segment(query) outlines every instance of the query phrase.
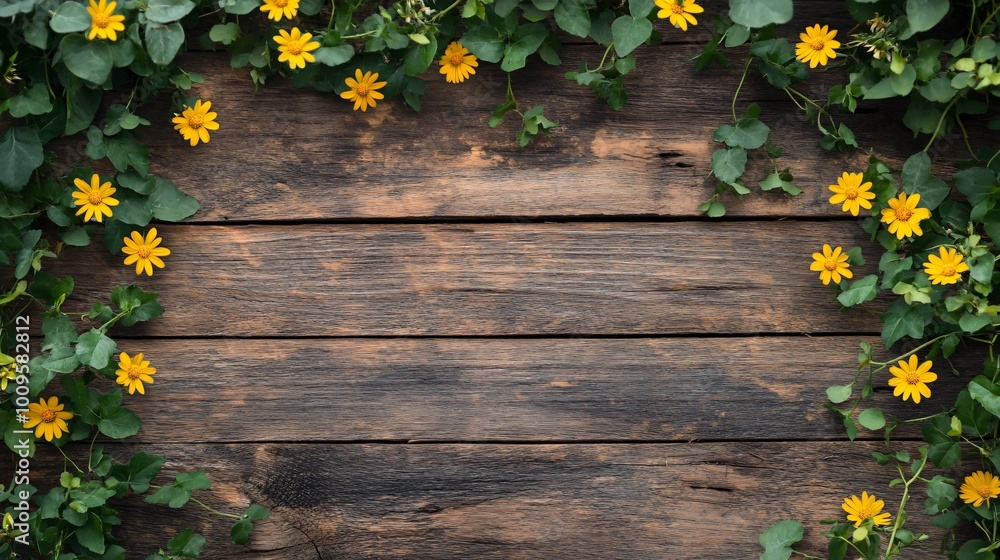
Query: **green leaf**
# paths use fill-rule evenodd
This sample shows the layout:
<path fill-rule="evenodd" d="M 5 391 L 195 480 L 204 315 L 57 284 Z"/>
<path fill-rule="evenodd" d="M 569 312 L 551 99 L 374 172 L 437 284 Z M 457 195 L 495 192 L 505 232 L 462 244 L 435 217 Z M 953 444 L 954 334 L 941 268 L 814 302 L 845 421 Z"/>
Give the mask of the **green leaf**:
<path fill-rule="evenodd" d="M 76 76 L 86 81 L 96 84 L 103 84 L 109 77 L 113 64 L 113 58 L 110 45 L 104 41 L 89 41 L 83 35 L 73 34 L 64 37 L 60 44 L 59 49 L 63 61 L 67 68 Z"/>
<path fill-rule="evenodd" d="M 153 216 L 158 220 L 174 222 L 182 220 L 196 213 L 200 207 L 200 203 L 193 197 L 182 192 L 171 182 L 160 177 L 156 177 L 156 185 L 148 199 Z"/>
<path fill-rule="evenodd" d="M 183 43 L 185 38 L 184 30 L 180 23 L 173 22 L 167 25 L 162 25 L 154 23 L 146 26 L 145 39 L 148 53 L 152 62 L 158 65 L 167 65 L 174 59 Z"/>
<path fill-rule="evenodd" d="M 780 173 L 776 172 L 770 174 L 763 180 L 759 183 L 759 187 L 764 191 L 768 191 L 780 188 L 784 191 L 792 195 L 796 195 L 801 193 L 801 190 L 793 184 L 782 179 Z"/>
<path fill-rule="evenodd" d="M 902 38 L 907 38 L 913 34 L 931 29 L 944 18 L 948 11 L 950 6 L 948 0 L 907 0 L 906 7 L 906 13 L 909 25 L 909 29 Z"/>
<path fill-rule="evenodd" d="M 106 436 L 115 439 L 121 439 L 133 436 L 140 431 L 142 423 L 138 416 L 128 409 L 123 407 L 118 407 L 106 414 L 102 414 L 101 418 L 97 425 L 99 431 Z"/>
<path fill-rule="evenodd" d="M 967 314 L 962 316 L 959 322 L 959 327 L 965 332 L 970 333 L 975 333 L 987 326 L 991 324 L 991 320 L 989 316 L 985 315 L 975 315 Z"/>
<path fill-rule="evenodd" d="M 131 167 L 144 177 L 149 172 L 149 156 L 147 147 L 128 132 L 124 132 L 116 136 L 105 138 L 104 147 L 108 158 L 118 171 L 125 171 Z"/>
<path fill-rule="evenodd" d="M 904 191 L 908 194 L 920 194 L 920 206 L 933 210 L 950 195 L 951 189 L 944 181 L 930 174 L 931 164 L 930 157 L 924 152 L 918 152 L 907 159 L 903 166 L 901 176 Z"/>
<path fill-rule="evenodd" d="M 501 69 L 506 72 L 510 72 L 524 67 L 526 62 L 526 58 L 537 51 L 548 33 L 543 24 L 536 23 L 519 26 L 516 34 L 517 40 L 508 46 L 505 51 L 501 65 Z"/>
<path fill-rule="evenodd" d="M 43 84 L 35 84 L 30 88 L 23 92 L 19 95 L 11 98 L 8 106 L 11 117 L 20 118 L 30 115 L 42 115 L 50 112 L 53 108 L 49 95 L 47 87 Z"/>
<path fill-rule="evenodd" d="M 123 190 L 114 195 L 120 204 L 113 209 L 114 218 L 124 223 L 134 225 L 140 228 L 146 226 L 152 219 L 152 213 L 147 199 L 128 190 Z"/>
<path fill-rule="evenodd" d="M 949 102 L 957 93 L 956 89 L 951 86 L 951 80 L 943 75 L 934 78 L 920 87 L 919 92 L 923 97 L 932 102 L 945 103 Z"/>
<path fill-rule="evenodd" d="M 57 33 L 68 33 L 81 32 L 89 29 L 93 20 L 84 5 L 73 1 L 69 1 L 62 4 L 55 10 L 49 22 L 51 29 Z"/>
<path fill-rule="evenodd" d="M 462 38 L 460 43 L 479 59 L 487 62 L 498 63 L 504 56 L 504 44 L 497 30 L 487 25 L 479 25 L 469 29 Z"/>
<path fill-rule="evenodd" d="M 878 293 L 878 275 L 869 275 L 852 283 L 849 288 L 837 296 L 838 301 L 846 307 L 851 307 L 874 299 Z"/>
<path fill-rule="evenodd" d="M 923 437 L 928 443 L 928 457 L 935 466 L 942 468 L 953 465 L 961 458 L 962 452 L 961 447 L 957 441 L 947 434 L 951 429 L 950 419 L 945 416 L 935 416 L 930 423 L 925 423 L 922 428 Z"/>
<path fill-rule="evenodd" d="M 107 366 L 116 348 L 115 342 L 98 329 L 91 329 L 90 331 L 80 336 L 77 342 L 75 352 L 77 357 L 82 364 L 89 365 L 94 368 L 100 370 Z"/>
<path fill-rule="evenodd" d="M 199 555 L 206 541 L 201 535 L 195 533 L 190 529 L 186 529 L 178 534 L 168 542 L 168 549 L 172 555 L 181 557 L 194 558 Z"/>
<path fill-rule="evenodd" d="M 28 127 L 11 127 L 0 140 L 0 182 L 8 191 L 19 192 L 28 183 L 34 170 L 44 162 L 44 156 L 42 144 L 35 129 Z"/>
<path fill-rule="evenodd" d="M 119 186 L 137 193 L 141 195 L 149 195 L 153 190 L 156 184 L 156 177 L 152 175 L 148 175 L 143 177 L 133 171 L 120 172 L 115 179 Z"/>
<path fill-rule="evenodd" d="M 100 517 L 94 513 L 90 513 L 87 522 L 75 531 L 75 535 L 78 542 L 92 552 L 96 554 L 104 554 L 105 550 L 105 544 L 103 524 Z"/>
<path fill-rule="evenodd" d="M 154 494 L 145 497 L 145 501 L 149 503 L 164 503 L 173 508 L 179 508 L 189 501 L 191 496 L 191 491 L 180 488 L 170 485 L 159 488 Z"/>
<path fill-rule="evenodd" d="M 1000 418 L 1000 387 L 984 376 L 981 375 L 976 377 L 969 383 L 968 388 L 970 396 L 977 402 L 981 404 L 983 408 L 995 416 Z"/>
<path fill-rule="evenodd" d="M 730 0 L 729 16 L 735 23 L 752 28 L 764 27 L 770 24 L 784 24 L 791 20 L 793 12 L 793 0 Z"/>
<path fill-rule="evenodd" d="M 759 148 L 767 141 L 770 130 L 764 123 L 755 118 L 743 117 L 736 121 L 734 125 L 723 125 L 716 130 L 713 139 L 718 142 L 723 142 L 732 147 L 740 147 L 749 150 Z"/>
<path fill-rule="evenodd" d="M 997 193 L 997 176 L 995 172 L 990 169 L 982 167 L 973 167 L 957 172 L 953 177 L 956 187 L 962 194 L 966 196 L 972 205 L 977 205 L 991 195 Z"/>
<path fill-rule="evenodd" d="M 590 33 L 591 25 L 590 13 L 584 3 L 579 0 L 559 0 L 554 10 L 554 15 L 556 23 L 562 30 L 572 35 L 579 37 L 586 37 Z"/>
<path fill-rule="evenodd" d="M 121 320 L 122 326 L 128 327 L 140 322 L 146 321 L 159 316 L 163 314 L 163 309 L 157 300 L 158 294 L 150 292 L 145 292 L 134 284 L 127 287 L 118 286 L 112 291 L 111 301 L 121 312 L 125 313 Z"/>
<path fill-rule="evenodd" d="M 882 315 L 883 325 L 882 336 L 886 349 L 906 335 L 916 340 L 922 338 L 925 324 L 925 311 L 921 311 L 921 307 L 912 307 L 902 300 L 896 300 Z M 931 316 L 934 310 L 930 310 Z M 926 308 L 930 306 L 922 306 Z"/>
<path fill-rule="evenodd" d="M 978 539 L 974 539 L 966 542 L 960 547 L 955 556 L 956 560 L 994 560 L 996 555 L 988 548 L 992 545 L 985 541 Z"/>
<path fill-rule="evenodd" d="M 78 247 L 84 247 L 90 244 L 90 236 L 85 229 L 77 227 L 69 230 L 62 234 L 61 239 L 66 245 Z"/>
<path fill-rule="evenodd" d="M 231 539 L 234 544 L 243 544 L 247 543 L 253 528 L 252 522 L 248 519 L 242 519 L 233 525 L 230 532 Z"/>
<path fill-rule="evenodd" d="M 233 22 L 222 24 L 217 24 L 212 27 L 209 33 L 209 36 L 212 41 L 221 43 L 228 46 L 230 44 L 240 37 L 240 28 L 238 24 Z"/>
<path fill-rule="evenodd" d="M 344 44 L 333 47 L 323 47 L 313 52 L 316 61 L 329 66 L 337 66 L 347 62 L 355 55 L 354 47 L 348 44 Z"/>
<path fill-rule="evenodd" d="M 852 385 L 844 385 L 842 386 L 832 386 L 826 389 L 826 394 L 831 402 L 837 404 L 847 401 L 850 397 L 852 393 L 853 387 Z"/>
<path fill-rule="evenodd" d="M 195 6 L 195 4 L 189 0 L 149 0 L 145 14 L 148 20 L 152 22 L 164 24 L 174 22 L 182 18 L 192 11 Z"/>
<path fill-rule="evenodd" d="M 119 480 L 128 484 L 132 491 L 139 494 L 144 493 L 148 490 L 149 484 L 159 473 L 166 461 L 164 457 L 138 452 L 130 458 L 128 465 L 115 465 L 112 470 L 112 474 Z"/>
<path fill-rule="evenodd" d="M 636 18 L 646 18 L 652 10 L 655 4 L 653 0 L 629 0 L 629 13 Z"/>
<path fill-rule="evenodd" d="M 614 44 L 614 50 L 619 57 L 624 57 L 648 40 L 652 33 L 653 29 L 651 22 L 648 19 L 642 18 L 637 19 L 630 15 L 623 15 L 614 20 L 611 27 Z"/>
<path fill-rule="evenodd" d="M 422 73 L 428 69 L 434 60 L 437 49 L 437 40 L 436 36 L 431 36 L 425 44 L 417 44 L 410 47 L 407 51 L 404 57 L 404 70 L 407 76 L 415 76 Z"/>
<path fill-rule="evenodd" d="M 885 426 L 886 421 L 881 410 L 876 408 L 870 408 L 861 412 L 858 417 L 858 422 L 864 427 L 870 430 L 880 430 Z"/>
<path fill-rule="evenodd" d="M 65 347 L 77 340 L 77 332 L 71 320 L 65 314 L 59 313 L 53 316 L 47 316 L 43 319 L 42 328 L 44 339 L 41 348 L 42 351 L 47 351 L 57 347 Z"/>
<path fill-rule="evenodd" d="M 270 511 L 269 509 L 257 504 L 252 504 L 243 512 L 242 516 L 246 519 L 255 520 L 263 520 L 269 517 Z"/>
<path fill-rule="evenodd" d="M 713 154 L 711 167 L 712 171 L 718 179 L 724 182 L 731 183 L 735 182 L 744 173 L 747 160 L 747 155 L 745 150 L 741 148 L 717 149 Z"/>
<path fill-rule="evenodd" d="M 782 520 L 771 526 L 760 535 L 759 542 L 765 549 L 764 553 L 760 556 L 760 560 L 787 560 L 792 552 L 791 546 L 803 539 L 803 525 L 797 521 L 791 520 Z"/>

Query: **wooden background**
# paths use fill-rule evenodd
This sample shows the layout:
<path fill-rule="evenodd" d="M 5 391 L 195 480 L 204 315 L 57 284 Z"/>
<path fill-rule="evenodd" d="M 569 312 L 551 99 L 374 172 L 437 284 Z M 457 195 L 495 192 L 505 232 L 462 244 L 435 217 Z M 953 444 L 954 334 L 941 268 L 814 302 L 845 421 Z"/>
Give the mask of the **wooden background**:
<path fill-rule="evenodd" d="M 437 72 L 429 73 L 423 113 L 416 114 L 394 98 L 363 114 L 338 97 L 296 90 L 280 78 L 254 94 L 246 72 L 230 70 L 225 54 L 189 54 L 181 66 L 208 77 L 195 93 L 213 102 L 222 125 L 209 144 L 191 148 L 170 127 L 165 105 L 149 113 L 152 168 L 201 200 L 203 210 L 183 225 L 158 226 L 171 255 L 143 288 L 159 292 L 167 314 L 119 341 L 123 351 L 145 353 L 159 372 L 146 397 L 125 397 L 146 423 L 134 447 L 108 445 L 120 457 L 137 448 L 168 456 L 167 472 L 205 467 L 216 484 L 206 499 L 238 512 L 253 500 L 273 509 L 245 549 L 228 544 L 228 525 L 191 507 L 178 512 L 131 503 L 120 534 L 143 556 L 190 524 L 209 538 L 205 557 L 266 559 L 493 558 L 747 559 L 759 556 L 758 533 L 782 518 L 802 519 L 814 552 L 821 543 L 819 519 L 840 517 L 843 497 L 868 491 L 885 498 L 894 513 L 898 491 L 885 488 L 893 472 L 876 466 L 869 453 L 883 446 L 869 431 L 852 444 L 823 405 L 825 387 L 850 380 L 861 340 L 879 345 L 877 318 L 858 310 L 843 314 L 808 265 L 822 243 L 863 247 L 870 264 L 879 258 L 853 218 L 828 203 L 828 187 L 843 170 L 861 170 L 866 153 L 830 154 L 819 149 L 817 132 L 781 93 L 752 76 L 739 103 L 758 102 L 805 194 L 795 198 L 773 193 L 732 201 L 725 219 L 707 220 L 696 208 L 715 186 L 708 179 L 712 131 L 727 120 L 739 68 L 696 74 L 690 61 L 707 38 L 710 18 L 725 3 L 708 1 L 699 25 L 686 35 L 659 22 L 665 43 L 639 49 L 625 109 L 612 111 L 554 69 L 536 61 L 516 77 L 515 91 L 524 108 L 541 103 L 560 127 L 525 149 L 516 147 L 513 122 L 490 130 L 485 122 L 506 86 L 503 73 L 488 63 L 466 84 L 447 84 Z M 845 117 L 862 144 L 897 162 L 921 148 L 898 123 L 899 108 L 888 102 Z M 70 255 L 62 265 L 77 278 L 76 306 L 106 297 L 110 286 L 137 281 L 131 268 L 98 247 Z M 904 418 L 933 414 L 953 398 L 962 383 L 943 368 L 932 399 L 919 406 L 899 402 L 880 378 L 875 403 Z M 837 21 L 838 2 L 796 2 L 801 13 L 779 33 L 794 40 L 805 25 Z M 604 49 L 587 44 L 565 44 L 566 66 L 598 61 Z"/>

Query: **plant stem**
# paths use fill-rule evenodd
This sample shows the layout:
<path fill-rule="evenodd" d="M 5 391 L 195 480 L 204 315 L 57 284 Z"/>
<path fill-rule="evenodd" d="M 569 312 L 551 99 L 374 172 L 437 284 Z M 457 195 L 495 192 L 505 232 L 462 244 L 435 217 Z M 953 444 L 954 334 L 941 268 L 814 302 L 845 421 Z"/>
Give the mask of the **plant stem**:
<path fill-rule="evenodd" d="M 937 138 L 948 112 L 955 104 L 959 98 L 957 95 L 945 108 L 942 112 L 934 131 L 932 134 L 930 139 L 922 151 L 926 153 Z"/>
<path fill-rule="evenodd" d="M 331 12 L 327 27 L 326 26 L 326 31 L 331 30 L 334 22 L 334 17 L 336 12 L 335 7 L 335 0 L 331 0 Z"/>
<path fill-rule="evenodd" d="M 917 468 L 909 480 L 905 480 L 902 469 L 897 464 L 897 470 L 904 481 L 903 495 L 902 495 L 891 534 L 887 544 L 885 556 L 883 558 L 888 560 L 898 531 L 901 527 L 903 517 L 902 512 L 905 512 L 905 506 L 909 498 L 909 488 L 919 477 L 927 462 L 928 457 L 925 450 L 921 454 L 921 460 Z"/>
<path fill-rule="evenodd" d="M 736 110 L 736 104 L 739 94 L 747 76 L 748 76 L 749 71 L 752 60 L 752 58 L 748 57 L 745 66 L 744 70 L 737 88 L 734 94 L 733 99 L 731 105 L 731 109 L 734 123 L 737 119 Z"/>
<path fill-rule="evenodd" d="M 443 10 L 434 15 L 429 21 L 432 23 L 436 21 L 441 17 L 459 5 L 463 0 L 456 0 L 452 4 Z"/>
<path fill-rule="evenodd" d="M 195 503 L 201 506 L 205 509 L 211 513 L 224 517 L 240 520 L 243 519 L 241 515 L 228 513 L 219 511 L 209 506 L 203 502 L 193 497 L 189 499 Z"/>

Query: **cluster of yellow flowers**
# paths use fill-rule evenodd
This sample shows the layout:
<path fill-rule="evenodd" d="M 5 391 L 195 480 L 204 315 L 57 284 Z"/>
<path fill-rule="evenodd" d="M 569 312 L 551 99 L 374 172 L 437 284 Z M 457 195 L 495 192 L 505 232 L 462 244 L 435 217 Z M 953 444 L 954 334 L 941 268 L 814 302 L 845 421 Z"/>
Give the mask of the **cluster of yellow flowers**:
<path fill-rule="evenodd" d="M 60 403 L 58 397 L 53 396 L 48 399 L 41 397 L 37 403 L 28 403 L 27 420 L 24 424 L 25 429 L 35 428 L 34 434 L 36 438 L 43 438 L 47 441 L 60 438 L 65 433 L 69 432 L 68 421 L 74 417 L 73 413 L 65 409 L 65 404 Z M 150 366 L 150 362 L 143 359 L 144 355 L 140 352 L 131 358 L 126 352 L 120 352 L 116 382 L 128 389 L 130 395 L 137 391 L 141 394 L 145 394 L 145 389 L 143 383 L 153 384 L 152 375 L 156 374 L 156 369 Z"/>
<path fill-rule="evenodd" d="M 885 505 L 883 500 L 878 500 L 875 495 L 870 495 L 863 491 L 861 498 L 853 495 L 845 499 L 841 508 L 846 512 L 848 521 L 853 522 L 855 527 L 859 527 L 865 521 L 871 518 L 873 526 L 884 526 L 889 524 L 891 516 L 889 512 L 882 512 Z M 974 507 L 978 507 L 984 503 L 988 506 L 990 499 L 1000 497 L 1000 478 L 988 472 L 982 471 L 977 471 L 965 477 L 963 483 L 960 487 L 960 496 L 963 502 Z"/>

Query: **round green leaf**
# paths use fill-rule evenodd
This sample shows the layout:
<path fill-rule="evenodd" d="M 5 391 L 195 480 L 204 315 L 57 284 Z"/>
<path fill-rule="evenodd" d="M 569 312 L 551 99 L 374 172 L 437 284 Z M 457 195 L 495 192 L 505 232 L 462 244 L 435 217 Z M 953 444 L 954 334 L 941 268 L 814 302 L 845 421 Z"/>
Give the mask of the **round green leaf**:
<path fill-rule="evenodd" d="M 778 24 L 784 24 L 791 20 L 793 12 L 793 0 L 730 0 L 730 7 L 729 16 L 735 23 L 752 28 L 759 28 L 773 23 Z"/>
<path fill-rule="evenodd" d="M 883 428 L 887 423 L 881 410 L 876 408 L 871 408 L 863 411 L 859 414 L 858 421 L 861 425 L 870 430 L 878 430 Z"/>
<path fill-rule="evenodd" d="M 616 54 L 620 57 L 626 56 L 647 40 L 650 36 L 653 30 L 651 22 L 644 18 L 636 18 L 629 15 L 625 15 L 615 19 L 611 26 Z"/>
<path fill-rule="evenodd" d="M 63 61 L 70 72 L 82 79 L 95 84 L 103 84 L 108 78 L 113 65 L 113 57 L 110 46 L 104 41 L 89 41 L 83 35 L 73 34 L 65 36 L 60 44 L 59 49 Z"/>
<path fill-rule="evenodd" d="M 86 8 L 82 4 L 70 1 L 62 4 L 56 9 L 51 18 L 49 24 L 52 30 L 58 33 L 72 33 L 85 31 L 92 25 L 92 19 Z"/>
<path fill-rule="evenodd" d="M 174 22 L 167 25 L 151 24 L 146 27 L 145 38 L 148 53 L 152 62 L 158 65 L 167 65 L 173 60 L 184 41 L 185 35 L 183 27 L 178 23 Z"/>
<path fill-rule="evenodd" d="M 849 399 L 852 393 L 853 385 L 844 385 L 842 386 L 831 386 L 826 391 L 829 400 L 834 403 L 841 403 Z"/>

